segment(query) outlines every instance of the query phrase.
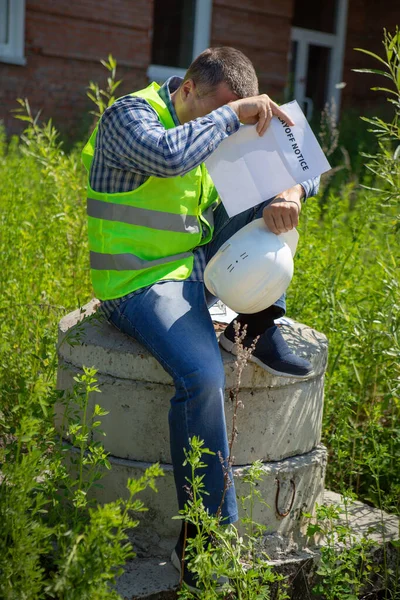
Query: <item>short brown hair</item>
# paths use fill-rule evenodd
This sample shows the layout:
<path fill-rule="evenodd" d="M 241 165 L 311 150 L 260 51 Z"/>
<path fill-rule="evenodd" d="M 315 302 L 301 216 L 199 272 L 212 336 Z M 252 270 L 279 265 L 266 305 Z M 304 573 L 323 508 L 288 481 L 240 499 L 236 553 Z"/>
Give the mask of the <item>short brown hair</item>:
<path fill-rule="evenodd" d="M 196 85 L 200 88 L 201 93 L 209 93 L 211 89 L 223 82 L 227 83 L 232 92 L 240 98 L 254 96 L 259 94 L 258 81 L 254 67 L 249 58 L 240 51 L 234 48 L 226 46 L 209 48 L 202 52 L 192 63 L 185 74 L 184 81 L 192 79 Z"/>

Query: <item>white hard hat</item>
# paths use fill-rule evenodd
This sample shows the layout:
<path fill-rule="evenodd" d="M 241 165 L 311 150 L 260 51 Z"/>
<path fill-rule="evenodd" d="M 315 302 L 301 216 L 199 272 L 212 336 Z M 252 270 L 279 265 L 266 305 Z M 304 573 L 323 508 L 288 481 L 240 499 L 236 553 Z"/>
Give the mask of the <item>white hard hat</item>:
<path fill-rule="evenodd" d="M 256 313 L 274 304 L 287 288 L 293 276 L 293 257 L 295 253 L 299 236 L 296 229 L 277 235 L 270 231 L 261 217 L 253 221 L 234 234 L 218 251 L 207 265 L 204 274 L 205 285 L 212 294 L 222 300 L 229 308 L 238 313 Z"/>

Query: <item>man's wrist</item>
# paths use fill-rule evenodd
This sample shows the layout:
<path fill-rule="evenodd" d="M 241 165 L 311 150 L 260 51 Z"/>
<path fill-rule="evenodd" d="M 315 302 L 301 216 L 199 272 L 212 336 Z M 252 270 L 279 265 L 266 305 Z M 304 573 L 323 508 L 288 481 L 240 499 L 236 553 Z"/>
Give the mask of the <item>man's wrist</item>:
<path fill-rule="evenodd" d="M 296 186 L 299 192 L 300 196 L 300 200 L 303 202 L 305 201 L 306 197 L 306 191 L 302 184 L 297 184 Z"/>
<path fill-rule="evenodd" d="M 239 118 L 239 106 L 237 100 L 236 101 L 234 100 L 235 101 L 231 101 L 225 106 L 229 106 L 230 109 L 234 111 L 237 117 Z"/>
<path fill-rule="evenodd" d="M 297 202 L 295 203 L 299 205 L 299 209 L 301 209 L 302 202 L 304 201 L 305 197 L 305 191 L 302 185 L 301 184 L 297 184 L 291 188 L 285 193 L 283 195 L 287 201 Z"/>
<path fill-rule="evenodd" d="M 305 203 L 308 198 L 313 195 L 312 192 L 313 189 L 312 184 L 312 180 L 307 180 L 298 185 L 300 185 L 302 189 L 302 203 Z"/>

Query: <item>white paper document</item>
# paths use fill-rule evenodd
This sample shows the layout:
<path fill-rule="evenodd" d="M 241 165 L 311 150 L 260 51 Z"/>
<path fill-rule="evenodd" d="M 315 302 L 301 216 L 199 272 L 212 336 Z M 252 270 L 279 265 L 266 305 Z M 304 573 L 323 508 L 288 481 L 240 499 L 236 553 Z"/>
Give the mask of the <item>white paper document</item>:
<path fill-rule="evenodd" d="M 289 115 L 295 124 L 292 128 L 274 116 L 263 136 L 259 136 L 254 125 L 244 125 L 235 133 L 221 142 L 217 149 L 205 162 L 207 168 L 227 212 L 230 217 L 273 197 L 296 184 L 324 173 L 331 168 L 297 101 L 293 101 L 279 107 Z"/>

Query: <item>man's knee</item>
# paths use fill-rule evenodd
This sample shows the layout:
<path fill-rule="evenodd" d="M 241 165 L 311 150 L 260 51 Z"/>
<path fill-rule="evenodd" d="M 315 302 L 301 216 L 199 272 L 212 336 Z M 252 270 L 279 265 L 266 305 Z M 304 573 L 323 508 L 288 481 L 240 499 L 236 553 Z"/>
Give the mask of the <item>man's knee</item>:
<path fill-rule="evenodd" d="M 211 398 L 218 395 L 219 397 L 225 386 L 225 374 L 222 359 L 216 360 L 210 357 L 209 361 L 205 364 L 200 365 L 193 371 L 183 377 L 177 384 L 177 390 L 188 399 L 201 396 L 205 398 Z"/>

